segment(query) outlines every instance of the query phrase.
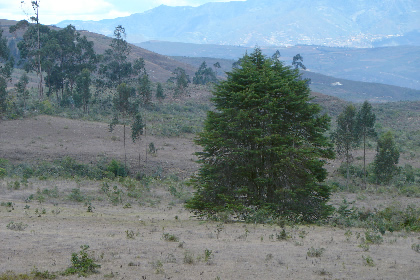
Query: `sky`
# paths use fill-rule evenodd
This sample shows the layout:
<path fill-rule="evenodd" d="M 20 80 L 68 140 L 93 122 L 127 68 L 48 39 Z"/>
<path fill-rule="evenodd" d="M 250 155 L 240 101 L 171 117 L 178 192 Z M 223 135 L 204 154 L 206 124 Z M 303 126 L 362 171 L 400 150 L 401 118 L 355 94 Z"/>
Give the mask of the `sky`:
<path fill-rule="evenodd" d="M 39 15 L 40 23 L 45 24 L 56 24 L 64 20 L 97 20 L 114 18 L 128 16 L 135 13 L 141 13 L 161 5 L 174 6 L 198 6 L 210 2 L 228 2 L 231 0 L 73 0 L 69 1 L 59 0 L 38 0 L 39 6 Z M 0 0 L 0 19 L 18 20 L 27 19 L 34 15 L 30 0 Z M 245 1 L 243 0 L 235 0 L 238 1 Z"/>

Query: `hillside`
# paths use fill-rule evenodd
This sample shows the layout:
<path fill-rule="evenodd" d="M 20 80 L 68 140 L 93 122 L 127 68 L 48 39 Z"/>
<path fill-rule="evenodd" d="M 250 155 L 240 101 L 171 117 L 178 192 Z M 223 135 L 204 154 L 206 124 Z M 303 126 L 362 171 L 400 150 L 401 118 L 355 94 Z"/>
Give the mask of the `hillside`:
<path fill-rule="evenodd" d="M 192 75 L 195 73 L 196 69 L 190 65 L 177 61 L 167 56 L 158 54 L 156 53 L 134 45 L 130 45 L 131 49 L 130 59 L 133 60 L 140 57 L 144 58 L 146 64 L 146 68 L 152 81 L 166 82 L 168 78 L 172 76 L 172 71 L 178 67 L 180 67 L 186 70 L 187 74 Z M 93 41 L 95 51 L 99 54 L 103 54 L 105 50 L 109 48 L 112 38 L 96 33 L 85 31 L 78 31 L 83 35 L 87 37 L 89 41 Z M 14 21 L 0 19 L 0 27 L 3 31 L 3 36 L 9 40 L 9 45 L 12 46 L 12 53 L 18 52 L 15 48 L 17 43 L 21 40 L 24 32 L 17 32 L 17 38 L 14 38 L 14 35 L 9 33 L 9 27 L 17 23 L 18 22 Z"/>
<path fill-rule="evenodd" d="M 250 0 L 216 3 L 209 3 L 196 7 L 171 7 L 163 5 L 143 13 L 136 13 L 126 17 L 97 21 L 83 21 L 69 20 L 61 22 L 57 25 L 63 27 L 69 24 L 73 24 L 79 29 L 84 29 L 111 36 L 114 26 L 121 24 L 127 28 L 129 41 L 135 43 L 151 40 L 158 40 L 193 43 L 205 43 L 227 45 L 236 45 L 252 47 L 256 45 L 265 46 L 288 46 L 300 44 L 357 47 L 371 47 L 375 41 L 401 36 L 414 30 L 419 30 L 419 20 L 420 2 L 416 0 L 352 1 L 318 0 L 314 1 L 298 0 Z"/>

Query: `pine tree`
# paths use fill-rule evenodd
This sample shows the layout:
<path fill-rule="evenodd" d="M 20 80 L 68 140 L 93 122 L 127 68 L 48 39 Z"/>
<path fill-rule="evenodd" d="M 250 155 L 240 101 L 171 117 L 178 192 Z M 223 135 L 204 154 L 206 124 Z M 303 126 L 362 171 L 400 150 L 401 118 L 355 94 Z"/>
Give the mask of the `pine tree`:
<path fill-rule="evenodd" d="M 196 191 L 193 198 L 187 202 L 187 207 L 200 216 L 210 216 L 226 211 L 245 219 L 260 211 L 275 217 L 283 216 L 291 219 L 298 218 L 311 221 L 324 217 L 331 209 L 326 203 L 330 195 L 330 189 L 322 183 L 328 174 L 323 167 L 326 159 L 331 159 L 335 156 L 331 144 L 324 134 L 329 126 L 330 118 L 325 115 L 320 115 L 320 107 L 310 102 L 310 91 L 304 80 L 300 79 L 298 71 L 285 66 L 280 61 L 266 58 L 258 47 L 253 53 L 242 58 L 240 64 L 229 73 L 227 79 L 216 86 L 212 100 L 216 109 L 208 113 L 203 131 L 195 142 L 203 147 L 203 151 L 197 154 L 202 165 L 198 174 L 192 181 Z"/>
<path fill-rule="evenodd" d="M 167 96 L 165 96 L 163 88 L 161 83 L 157 83 L 156 92 L 156 98 L 160 101 L 158 102 L 162 102 L 165 98 Z"/>

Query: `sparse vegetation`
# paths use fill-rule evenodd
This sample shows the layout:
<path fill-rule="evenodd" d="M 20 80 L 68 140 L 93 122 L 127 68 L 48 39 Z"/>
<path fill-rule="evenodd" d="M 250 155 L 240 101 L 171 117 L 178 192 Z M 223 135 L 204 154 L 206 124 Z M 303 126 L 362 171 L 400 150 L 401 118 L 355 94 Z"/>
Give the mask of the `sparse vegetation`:
<path fill-rule="evenodd" d="M 307 254 L 308 257 L 315 257 L 320 258 L 323 254 L 325 250 L 325 248 L 316 248 L 312 247 L 308 249 Z"/>
<path fill-rule="evenodd" d="M 163 237 L 162 235 L 163 240 L 171 242 L 178 242 L 179 240 L 180 239 L 176 236 L 172 234 L 167 233 L 163 233 Z"/>
<path fill-rule="evenodd" d="M 18 231 L 24 231 L 28 226 L 28 225 L 23 223 L 23 222 L 16 223 L 12 221 L 8 223 L 6 227 L 11 230 Z"/>

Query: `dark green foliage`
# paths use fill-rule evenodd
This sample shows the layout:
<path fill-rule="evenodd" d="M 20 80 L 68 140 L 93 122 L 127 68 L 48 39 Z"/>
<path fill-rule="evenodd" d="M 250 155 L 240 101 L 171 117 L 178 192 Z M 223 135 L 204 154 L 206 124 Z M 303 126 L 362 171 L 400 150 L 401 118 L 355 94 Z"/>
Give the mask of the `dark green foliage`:
<path fill-rule="evenodd" d="M 188 76 L 183 68 L 177 67 L 173 72 L 174 77 L 172 77 L 168 80 L 175 83 L 175 89 L 174 96 L 177 97 L 182 95 L 185 94 L 187 88 L 190 81 L 189 76 Z"/>
<path fill-rule="evenodd" d="M 363 169 L 364 181 L 366 177 L 366 144 L 367 138 L 376 136 L 376 131 L 375 133 L 374 125 L 376 120 L 376 116 L 372 111 L 372 106 L 366 100 L 357 114 L 357 128 L 359 135 L 361 138 L 363 142 L 363 152 L 364 150 L 363 158 L 364 162 Z"/>
<path fill-rule="evenodd" d="M 204 129 L 195 142 L 203 147 L 203 152 L 197 153 L 200 158 L 201 167 L 199 173 L 192 181 L 197 190 L 193 198 L 187 203 L 187 207 L 199 215 L 212 216 L 219 212 L 230 211 L 240 219 L 244 219 L 252 213 L 260 209 L 265 209 L 274 217 L 282 216 L 294 219 L 312 221 L 325 217 L 331 209 L 326 203 L 330 195 L 329 187 L 322 184 L 328 174 L 324 167 L 325 159 L 332 159 L 334 155 L 331 144 L 324 135 L 329 126 L 329 117 L 319 115 L 320 106 L 310 103 L 309 90 L 305 81 L 301 80 L 298 71 L 285 66 L 279 61 L 274 61 L 262 55 L 261 50 L 256 49 L 253 53 L 242 58 L 240 66 L 228 74 L 228 79 L 215 87 L 213 100 L 216 110 L 208 113 Z"/>
<path fill-rule="evenodd" d="M 91 79 L 91 75 L 90 70 L 86 68 L 82 70 L 82 72 L 77 76 L 76 83 L 76 92 L 74 96 L 79 98 L 80 102 L 76 102 L 76 106 L 78 107 L 83 106 L 83 109 L 84 113 L 88 113 L 88 106 L 91 96 L 90 86 L 92 82 Z"/>
<path fill-rule="evenodd" d="M 337 121 L 337 126 L 336 130 L 332 134 L 332 138 L 336 146 L 337 154 L 344 158 L 346 163 L 347 171 L 347 179 L 349 179 L 349 168 L 353 158 L 351 152 L 359 143 L 360 138 L 358 133 L 358 129 L 356 115 L 357 115 L 356 108 L 352 105 L 348 105 L 342 113 L 338 116 Z"/>
<path fill-rule="evenodd" d="M 413 206 L 409 206 L 405 209 L 399 205 L 390 206 L 382 210 L 358 209 L 345 200 L 343 200 L 335 214 L 329 222 L 333 225 L 337 225 L 347 227 L 359 227 L 371 229 L 384 235 L 386 231 L 392 232 L 404 230 L 409 231 L 420 231 L 420 209 Z M 370 241 L 375 240 L 379 240 L 380 238 L 371 234 L 371 236 L 367 237 Z"/>
<path fill-rule="evenodd" d="M 19 79 L 19 80 L 15 85 L 15 87 L 18 97 L 22 103 L 23 110 L 24 109 L 26 109 L 27 105 L 27 101 L 29 97 L 30 94 L 28 88 L 27 90 L 27 86 L 29 82 L 29 78 L 26 73 L 27 72 L 24 72 Z"/>
<path fill-rule="evenodd" d="M 132 141 L 134 142 L 141 137 L 139 136 L 142 135 L 145 127 L 142 117 L 140 113 L 139 113 L 134 116 L 134 118 L 133 123 L 131 128 L 132 132 Z"/>
<path fill-rule="evenodd" d="M 79 188 L 74 188 L 76 189 L 72 189 L 70 194 L 68 198 L 73 201 L 78 202 L 83 202 L 85 199 L 85 197 L 81 192 Z"/>
<path fill-rule="evenodd" d="M 10 51 L 7 45 L 7 39 L 3 37 L 3 31 L 4 30 L 0 29 L 0 116 L 6 111 L 7 107 L 7 100 L 8 96 L 7 89 L 7 81 L 10 79 L 13 67 L 14 62 L 10 55 Z"/>
<path fill-rule="evenodd" d="M 95 263 L 93 258 L 89 256 L 88 252 L 86 251 L 90 248 L 89 247 L 88 245 L 82 245 L 81 247 L 81 251 L 78 253 L 73 253 L 71 258 L 72 266 L 66 269 L 64 273 L 63 272 L 64 275 L 77 274 L 80 276 L 84 276 L 85 277 L 89 275 L 90 274 L 97 273 L 97 269 L 101 267 L 102 266 Z"/>
<path fill-rule="evenodd" d="M 204 60 L 195 74 L 195 75 L 193 78 L 193 84 L 200 84 L 204 85 L 211 82 L 217 82 L 216 74 L 215 73 L 211 67 L 207 67 L 207 65 L 205 61 Z M 220 63 L 219 66 L 220 68 Z"/>
<path fill-rule="evenodd" d="M 132 50 L 125 39 L 126 34 L 125 29 L 120 25 L 115 28 L 114 33 L 114 37 L 110 45 L 110 49 L 106 50 L 103 59 L 103 63 L 100 67 L 99 72 L 106 81 L 107 86 L 110 88 L 115 88 L 122 83 L 128 81 L 133 73 L 133 68 L 132 64 L 128 60 L 128 56 Z"/>
<path fill-rule="evenodd" d="M 156 97 L 161 103 L 162 101 L 163 100 L 164 100 L 166 96 L 165 96 L 163 88 L 161 83 L 157 83 L 156 92 Z"/>
<path fill-rule="evenodd" d="M 151 82 L 149 78 L 149 76 L 145 70 L 144 73 L 139 77 L 138 82 L 139 83 L 138 90 L 140 96 L 142 100 L 142 105 L 146 107 L 151 105 L 152 95 Z"/>
<path fill-rule="evenodd" d="M 116 176 L 119 176 L 124 177 L 128 175 L 128 170 L 125 166 L 125 165 L 120 162 L 116 160 L 112 160 L 109 164 L 106 170 L 112 173 Z"/>
<path fill-rule="evenodd" d="M 374 160 L 374 170 L 373 170 L 377 183 L 383 183 L 387 184 L 395 175 L 399 173 L 399 169 L 397 166 L 399 159 L 400 153 L 395 143 L 393 134 L 391 132 L 387 132 L 381 136 L 378 140 L 377 147 L 377 153 Z"/>
<path fill-rule="evenodd" d="M 299 54 L 298 54 L 293 57 L 292 65 L 296 68 L 295 69 L 303 68 L 301 69 L 306 70 L 306 68 L 303 64 L 303 57 Z M 279 53 L 278 55 L 280 55 Z"/>

